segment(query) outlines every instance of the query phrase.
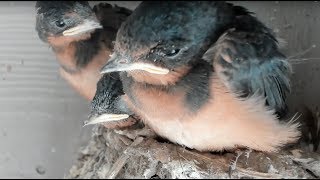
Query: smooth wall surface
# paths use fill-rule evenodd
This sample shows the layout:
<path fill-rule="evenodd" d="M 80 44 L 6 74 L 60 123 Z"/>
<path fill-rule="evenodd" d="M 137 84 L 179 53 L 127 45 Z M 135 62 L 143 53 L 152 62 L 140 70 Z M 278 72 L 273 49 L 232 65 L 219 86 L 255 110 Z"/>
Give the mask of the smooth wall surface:
<path fill-rule="evenodd" d="M 62 178 L 68 171 L 75 157 L 75 153 L 81 145 L 85 144 L 90 135 L 90 127 L 82 128 L 82 123 L 86 118 L 89 111 L 89 103 L 82 99 L 70 89 L 68 85 L 58 76 L 58 65 L 53 54 L 47 45 L 39 40 L 34 29 L 35 19 L 34 2 L 7 2 L 0 2 L 0 178 Z M 314 110 L 320 103 L 320 70 L 320 2 L 261 2 L 246 2 L 233 2 L 248 7 L 259 18 L 277 33 L 288 44 L 282 49 L 287 56 L 297 56 L 291 59 L 302 59 L 305 61 L 294 62 L 293 92 L 289 100 L 291 109 L 305 104 Z M 140 2 L 123 2 L 116 2 L 120 6 L 135 8 Z M 90 3 L 96 4 L 97 0 Z M 116 1 L 109 2 L 113 5 Z"/>

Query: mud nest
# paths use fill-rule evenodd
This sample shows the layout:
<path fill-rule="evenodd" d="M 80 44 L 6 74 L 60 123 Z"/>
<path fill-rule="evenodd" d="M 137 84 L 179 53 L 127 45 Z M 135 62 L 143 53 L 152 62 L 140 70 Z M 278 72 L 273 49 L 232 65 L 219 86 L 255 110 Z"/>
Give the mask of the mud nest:
<path fill-rule="evenodd" d="M 91 139 L 87 145 L 81 149 L 77 160 L 70 170 L 69 174 L 64 178 L 97 178 L 101 179 L 110 178 L 125 178 L 129 179 L 136 178 L 150 179 L 195 178 L 287 178 L 320 178 L 320 158 L 319 153 L 304 150 L 296 145 L 289 147 L 278 153 L 265 153 L 246 150 L 238 150 L 234 152 L 212 153 L 203 153 L 164 141 L 156 137 L 151 130 L 147 128 L 132 130 L 115 130 L 107 129 L 100 125 L 96 125 L 93 129 L 93 133 Z"/>

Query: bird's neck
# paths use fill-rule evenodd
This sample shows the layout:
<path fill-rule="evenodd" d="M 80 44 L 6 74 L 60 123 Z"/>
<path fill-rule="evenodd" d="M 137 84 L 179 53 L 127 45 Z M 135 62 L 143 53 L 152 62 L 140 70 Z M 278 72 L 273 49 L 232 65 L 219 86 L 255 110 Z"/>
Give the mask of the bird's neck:
<path fill-rule="evenodd" d="M 195 111 L 201 107 L 209 98 L 210 91 L 209 88 L 210 79 L 212 78 L 213 68 L 209 63 L 205 62 L 200 62 L 193 66 L 188 68 L 188 70 L 176 80 L 174 84 L 166 84 L 166 85 L 158 83 L 146 83 L 146 81 L 140 82 L 142 81 L 137 81 L 136 77 L 131 76 L 126 72 L 122 72 L 120 75 L 123 83 L 123 87 L 125 92 L 134 104 L 139 104 L 139 99 L 135 96 L 135 92 L 139 89 L 143 89 L 143 91 L 157 91 L 172 94 L 179 94 L 179 92 L 184 92 L 184 98 L 187 106 L 189 106 L 190 110 Z M 156 82 L 161 82 L 161 80 L 157 80 Z"/>
<path fill-rule="evenodd" d="M 77 72 L 91 62 L 94 58 L 94 57 L 98 55 L 100 51 L 104 48 L 99 41 L 100 32 L 95 32 L 89 35 L 85 34 L 85 35 L 77 37 L 54 37 L 48 38 L 48 41 L 56 55 L 59 62 L 64 69 L 68 72 L 72 73 Z"/>
<path fill-rule="evenodd" d="M 100 41 L 100 31 L 94 31 L 96 32 L 92 33 L 91 37 L 87 39 L 85 39 L 78 41 L 73 42 L 72 45 L 73 46 L 75 47 L 74 50 L 76 61 L 76 65 L 81 68 L 84 67 L 91 62 L 94 58 L 94 57 L 98 55 L 102 49 L 105 49 Z"/>

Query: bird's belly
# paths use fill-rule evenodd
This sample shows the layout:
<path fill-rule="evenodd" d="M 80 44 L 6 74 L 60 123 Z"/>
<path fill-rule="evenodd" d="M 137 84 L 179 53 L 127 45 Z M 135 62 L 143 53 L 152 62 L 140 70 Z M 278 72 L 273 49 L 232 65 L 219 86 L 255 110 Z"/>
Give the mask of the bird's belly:
<path fill-rule="evenodd" d="M 207 103 L 200 108 L 197 112 L 190 112 L 183 102 L 184 94 L 180 94 L 170 95 L 166 93 L 147 91 L 137 96 L 140 106 L 135 110 L 142 118 L 157 134 L 166 138 L 173 142 L 202 151 L 208 150 L 217 151 L 233 148 L 238 146 L 251 148 L 264 151 L 273 151 L 284 143 L 294 141 L 299 134 L 296 130 L 296 125 L 279 124 L 276 118 L 271 112 L 267 110 L 262 99 L 257 98 L 253 98 L 244 101 L 237 98 L 232 94 L 227 92 L 225 87 L 220 82 L 216 82 L 210 87 L 211 95 Z"/>
<path fill-rule="evenodd" d="M 166 111 L 167 111 L 168 116 L 156 116 L 155 114 L 148 112 L 144 112 L 144 118 L 146 122 L 157 134 L 166 138 L 175 143 L 186 146 L 193 149 L 202 150 L 221 150 L 225 149 L 234 148 L 238 143 L 236 142 L 239 135 L 234 128 L 238 128 L 231 124 L 236 119 L 228 115 L 227 110 L 226 112 L 227 107 L 217 106 L 214 101 L 209 101 L 209 103 L 198 112 L 195 114 L 191 114 L 186 108 L 182 113 L 178 113 L 171 111 L 169 107 Z M 224 111 L 219 112 L 218 109 L 224 109 Z"/>
<path fill-rule="evenodd" d="M 135 95 L 137 102 L 135 106 L 135 111 L 141 116 L 143 121 L 147 124 L 159 135 L 168 139 L 173 142 L 186 146 L 190 148 L 195 148 L 199 150 L 204 150 L 209 148 L 207 146 L 217 145 L 218 146 L 225 147 L 224 143 L 229 144 L 225 141 L 220 142 L 216 139 L 221 139 L 229 133 L 222 130 L 216 129 L 222 127 L 220 122 L 225 121 L 226 116 L 225 111 L 219 112 L 217 104 L 214 100 L 215 98 L 209 100 L 207 104 L 205 105 L 196 113 L 189 110 L 185 103 L 185 99 L 184 93 L 175 93 L 169 94 L 169 93 L 152 89 L 147 89 L 135 87 Z M 224 105 L 221 103 L 220 108 Z"/>

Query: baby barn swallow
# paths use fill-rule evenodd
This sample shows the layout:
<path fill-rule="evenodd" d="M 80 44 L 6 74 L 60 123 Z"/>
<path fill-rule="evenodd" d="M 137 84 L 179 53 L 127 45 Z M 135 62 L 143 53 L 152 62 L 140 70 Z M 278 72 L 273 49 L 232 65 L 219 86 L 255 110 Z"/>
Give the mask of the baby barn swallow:
<path fill-rule="evenodd" d="M 92 100 L 95 93 L 98 80 L 102 77 L 99 71 L 106 62 L 112 52 L 113 46 L 112 41 L 115 40 L 116 33 L 122 22 L 131 14 L 131 10 L 117 6 L 113 7 L 109 4 L 105 3 L 101 3 L 97 5 L 92 9 L 87 1 L 37 1 L 36 6 L 37 11 L 36 20 L 36 28 L 39 38 L 44 42 L 48 43 L 52 48 L 61 67 L 60 72 L 61 76 L 79 93 L 88 100 Z"/>
<path fill-rule="evenodd" d="M 245 8 L 220 1 L 193 1 L 183 2 L 175 1 L 157 2 L 151 1 L 141 3 L 121 26 L 117 34 L 114 52 L 111 58 L 103 68 L 101 72 L 106 73 L 121 71 L 120 76 L 123 84 L 125 95 L 121 96 L 131 110 L 136 114 L 159 135 L 173 142 L 201 151 L 219 151 L 243 147 L 260 151 L 271 152 L 276 151 L 288 143 L 293 143 L 299 138 L 300 134 L 297 123 L 292 120 L 288 122 L 280 122 L 275 114 L 276 108 L 282 108 L 284 99 L 289 87 L 289 66 L 284 57 L 277 49 L 277 43 L 270 30 L 248 12 Z"/>
<path fill-rule="evenodd" d="M 91 112 L 89 117 L 92 123 L 105 118 L 99 115 L 103 112 L 107 112 L 109 121 L 116 117 L 123 119 L 121 122 L 105 122 L 104 125 L 108 128 L 117 128 L 130 125 L 135 122 L 134 118 L 128 116 L 129 111 L 124 112 L 127 114 L 121 114 L 122 107 L 116 105 L 116 97 L 121 95 L 122 89 L 122 84 L 116 72 L 111 75 L 105 75 L 101 78 L 100 69 L 106 63 L 113 48 L 112 41 L 115 40 L 116 33 L 122 22 L 131 14 L 131 10 L 116 6 L 112 6 L 106 3 L 101 3 L 94 6 L 92 10 L 87 1 L 50 1 L 46 2 L 38 1 L 36 4 L 37 11 L 36 24 L 36 29 L 41 40 L 48 43 L 52 48 L 62 68 L 60 72 L 63 78 L 68 82 L 83 96 L 92 102 L 92 107 L 99 105 L 104 108 L 94 108 Z M 95 96 L 97 86 L 104 90 L 104 93 L 98 93 L 100 96 Z"/>
<path fill-rule="evenodd" d="M 103 75 L 97 84 L 97 90 L 95 95 L 91 103 L 91 111 L 89 115 L 89 120 L 85 122 L 85 125 L 94 124 L 101 122 L 105 123 L 107 126 L 107 128 L 111 128 L 118 129 L 124 127 L 130 126 L 136 123 L 138 121 L 134 117 L 133 113 L 121 98 L 124 93 L 122 87 L 122 83 L 120 80 L 119 73 L 115 72 Z M 121 119 L 121 121 L 118 120 Z"/>

